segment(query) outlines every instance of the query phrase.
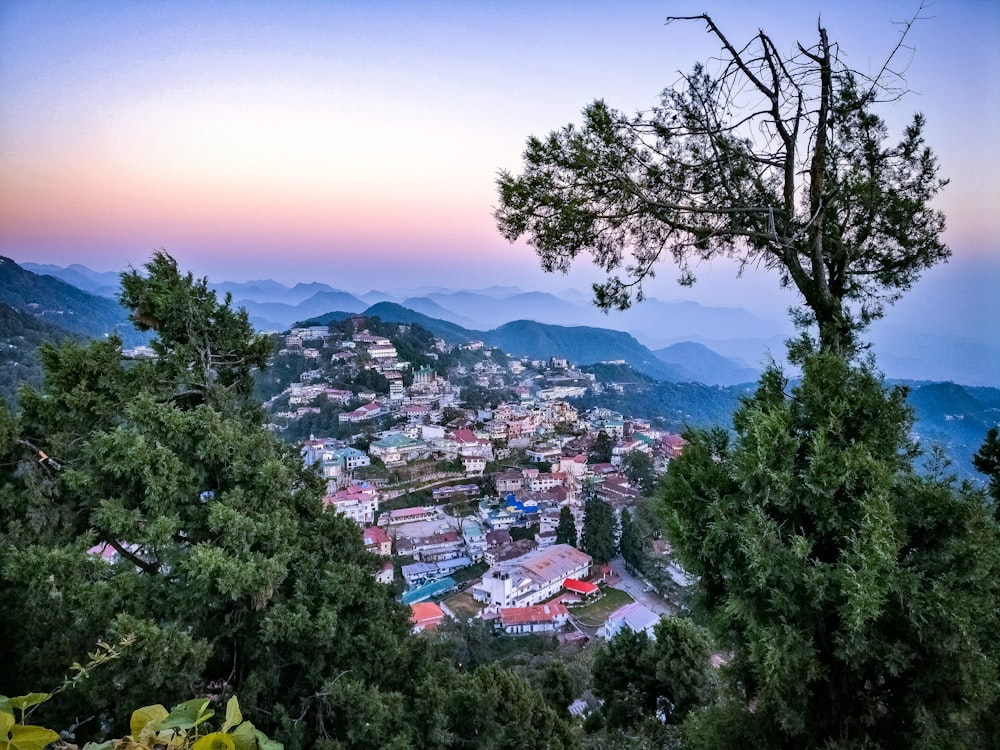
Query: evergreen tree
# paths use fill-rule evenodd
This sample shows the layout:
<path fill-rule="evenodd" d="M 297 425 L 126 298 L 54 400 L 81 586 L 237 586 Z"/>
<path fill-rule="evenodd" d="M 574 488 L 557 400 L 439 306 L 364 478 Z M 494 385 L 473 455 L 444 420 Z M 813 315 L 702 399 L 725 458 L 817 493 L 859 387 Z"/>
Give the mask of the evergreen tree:
<path fill-rule="evenodd" d="M 588 456 L 588 462 L 592 464 L 610 463 L 611 461 L 614 442 L 608 433 L 603 429 L 598 432 L 593 446 Z"/>
<path fill-rule="evenodd" d="M 632 516 L 628 509 L 623 509 L 621 515 L 621 536 L 619 545 L 621 554 L 628 565 L 634 569 L 641 568 L 642 556 L 642 540 Z"/>
<path fill-rule="evenodd" d="M 568 507 L 564 506 L 560 510 L 558 524 L 556 530 L 556 544 L 568 544 L 572 546 L 577 546 L 577 535 L 576 524 L 572 513 Z"/>
<path fill-rule="evenodd" d="M 997 691 L 998 642 L 995 636 L 1000 555 L 997 527 L 981 495 L 938 476 L 921 477 L 912 470 L 914 452 L 907 438 L 912 419 L 902 388 L 887 390 L 869 366 L 799 346 L 793 352 L 803 367 L 802 383 L 791 389 L 776 368 L 765 373 L 755 396 L 746 400 L 734 417 L 735 442 L 722 430 L 691 432 L 684 454 L 672 463 L 664 482 L 663 508 L 673 544 L 687 570 L 698 577 L 700 605 L 735 656 L 727 670 L 739 699 L 733 712 L 712 722 L 731 736 L 758 737 L 772 747 L 976 747 L 983 743 L 977 727 Z M 724 742 L 719 734 L 707 746 Z"/>
<path fill-rule="evenodd" d="M 585 502 L 581 545 L 583 550 L 592 556 L 595 563 L 606 564 L 616 555 L 616 541 L 618 526 L 613 510 L 609 503 L 597 497 L 592 497 Z"/>
<path fill-rule="evenodd" d="M 625 454 L 622 459 L 621 470 L 628 479 L 645 494 L 649 494 L 654 491 L 656 483 L 656 477 L 653 459 L 649 454 L 638 450 L 633 450 Z"/>
<path fill-rule="evenodd" d="M 679 618 L 661 618 L 654 628 L 654 637 L 649 637 L 646 632 L 621 631 L 599 649 L 593 663 L 592 676 L 594 693 L 603 700 L 602 711 L 608 727 L 629 728 L 653 718 L 669 724 L 681 723 L 691 710 L 707 702 L 711 696 L 710 646 L 707 636 L 691 621 Z"/>
<path fill-rule="evenodd" d="M 988 481 L 988 491 L 993 500 L 998 520 L 1000 520 L 1000 438 L 997 427 L 993 427 L 988 432 L 983 444 L 974 456 L 972 462 L 977 471 L 985 475 Z"/>
<path fill-rule="evenodd" d="M 311 746 L 325 721 L 317 695 L 339 673 L 349 673 L 355 688 L 389 696 L 416 655 L 409 642 L 407 614 L 373 578 L 373 559 L 365 552 L 356 525 L 321 508 L 322 479 L 262 426 L 260 409 L 251 398 L 251 371 L 266 361 L 266 342 L 253 334 L 245 314 L 219 302 L 203 282 L 178 273 L 172 258 L 160 252 L 144 270 L 123 275 L 123 296 L 137 324 L 154 333 L 155 361 L 125 362 L 117 340 L 42 348 L 46 376 L 43 389 L 22 389 L 20 415 L 0 414 L 0 595 L 0 694 L 15 695 L 50 688 L 101 639 L 135 633 L 137 641 L 124 657 L 95 672 L 91 678 L 38 709 L 48 725 L 66 728 L 78 717 L 96 717 L 78 730 L 80 735 L 124 734 L 131 710 L 153 703 L 176 704 L 195 695 L 237 693 L 248 716 L 289 747 Z M 337 720 L 364 723 L 362 715 Z M 90 548 L 112 555 L 107 561 Z"/>

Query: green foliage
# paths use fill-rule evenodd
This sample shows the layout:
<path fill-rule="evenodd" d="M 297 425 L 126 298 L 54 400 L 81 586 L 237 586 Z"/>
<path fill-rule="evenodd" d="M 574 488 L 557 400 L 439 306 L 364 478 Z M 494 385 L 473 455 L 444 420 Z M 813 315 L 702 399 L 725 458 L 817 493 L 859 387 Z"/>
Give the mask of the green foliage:
<path fill-rule="evenodd" d="M 694 282 L 693 265 L 721 256 L 735 258 L 741 268 L 761 265 L 778 271 L 782 284 L 796 289 L 804 306 L 799 322 L 818 324 L 822 349 L 842 353 L 854 351 L 857 330 L 876 318 L 927 269 L 950 255 L 941 239 L 945 219 L 930 203 L 946 182 L 938 179 L 936 158 L 923 141 L 924 117 L 917 114 L 896 144 L 888 143 L 888 128 L 874 110 L 886 89 L 900 86 L 890 57 L 876 79 L 853 72 L 821 26 L 812 46 L 777 43 L 762 30 L 746 45 L 732 45 L 708 15 L 696 16 L 724 48 L 713 65 L 700 65 L 661 95 L 659 105 L 630 116 L 598 100 L 584 108 L 582 122 L 527 141 L 521 175 L 501 171 L 496 219 L 501 232 L 510 242 L 526 235 L 546 271 L 565 271 L 584 253 L 609 275 L 593 287 L 597 306 L 624 309 L 643 298 L 643 283 L 654 275 L 657 262 L 669 256 L 680 266 L 682 284 Z"/>
<path fill-rule="evenodd" d="M 569 507 L 565 506 L 560 508 L 559 519 L 556 531 L 556 544 L 569 544 L 575 547 L 577 544 L 577 533 L 575 520 Z"/>
<path fill-rule="evenodd" d="M 593 446 L 588 456 L 588 462 L 594 464 L 607 463 L 611 462 L 614 441 L 606 431 L 602 429 L 598 432 Z"/>
<path fill-rule="evenodd" d="M 693 432 L 683 455 L 672 463 L 664 482 L 663 509 L 671 540 L 686 569 L 699 578 L 699 602 L 735 658 L 726 670 L 746 711 L 729 712 L 721 726 L 733 727 L 743 719 L 748 734 L 762 733 L 772 746 L 973 747 L 980 743 L 979 727 L 997 686 L 996 584 L 1000 555 L 997 526 L 981 496 L 940 476 L 920 477 L 912 470 L 913 451 L 907 437 L 912 418 L 902 389 L 887 390 L 868 364 L 852 364 L 834 355 L 810 352 L 801 348 L 803 379 L 789 393 L 780 371 L 767 371 L 756 394 L 745 401 L 734 417 L 735 442 L 722 430 Z"/>
<path fill-rule="evenodd" d="M 607 726 L 614 728 L 631 728 L 649 719 L 657 719 L 668 724 L 680 724 L 692 709 L 709 702 L 712 688 L 709 641 L 706 635 L 690 621 L 678 618 L 663 618 L 655 627 L 655 639 L 642 632 L 636 633 L 626 629 L 617 634 L 600 649 L 594 659 L 592 679 L 595 694 L 603 700 L 602 711 Z"/>
<path fill-rule="evenodd" d="M 994 503 L 994 508 L 1000 521 L 1000 438 L 997 427 L 993 427 L 989 430 L 983 443 L 979 450 L 973 457 L 972 462 L 975 468 L 987 478 L 989 491 Z"/>
<path fill-rule="evenodd" d="M 642 541 L 632 515 L 627 508 L 621 511 L 621 527 L 620 550 L 622 556 L 628 565 L 634 569 L 641 568 L 642 558 Z"/>
<path fill-rule="evenodd" d="M 616 541 L 618 526 L 613 510 L 609 503 L 597 497 L 592 497 L 585 502 L 581 544 L 582 549 L 593 557 L 594 562 L 598 564 L 605 564 L 616 556 Z"/>
<path fill-rule="evenodd" d="M 19 414 L 0 409 L 0 599 L 0 692 L 26 693 L 31 684 L 58 682 L 64 665 L 96 639 L 135 638 L 127 656 L 73 683 L 75 689 L 39 707 L 46 726 L 69 727 L 82 739 L 120 737 L 115 747 L 249 750 L 276 746 L 232 709 L 217 730 L 205 699 L 180 703 L 190 694 L 240 698 L 262 729 L 291 748 L 573 747 L 577 741 L 565 713 L 556 711 L 522 675 L 501 667 L 471 667 L 498 655 L 493 634 L 478 633 L 455 642 L 454 658 L 436 658 L 448 650 L 432 639 L 411 637 L 407 610 L 374 580 L 376 559 L 365 551 L 356 525 L 321 508 L 322 480 L 291 447 L 278 442 L 262 424 L 262 413 L 251 396 L 251 374 L 266 360 L 267 342 L 256 337 L 245 318 L 159 252 L 144 271 L 124 276 L 124 293 L 136 322 L 154 333 L 155 361 L 124 362 L 118 340 L 44 347 L 40 354 L 47 372 L 42 389 L 25 389 Z M 7 742 L 31 740 L 4 717 Z M 551 641 L 519 639 L 517 648 L 547 648 Z M 169 714 L 156 700 L 179 704 Z"/>
<path fill-rule="evenodd" d="M 158 253 L 143 276 L 133 272 L 123 280 L 137 322 L 154 330 L 158 360 L 123 363 L 117 340 L 42 348 L 46 374 L 44 390 L 25 390 L 18 418 L 0 414 L 0 460 L 9 467 L 0 477 L 0 631 L 0 691 L 10 694 L 59 679 L 62 667 L 97 638 L 134 633 L 139 638 L 130 653 L 45 709 L 49 726 L 69 726 L 77 716 L 96 716 L 82 731 L 120 733 L 127 709 L 165 698 L 175 702 L 194 691 L 228 696 L 238 691 L 245 704 L 273 731 L 283 715 L 310 715 L 313 695 L 330 675 L 346 669 L 372 690 L 387 692 L 409 672 L 402 665 L 412 658 L 406 613 L 372 577 L 374 563 L 352 522 L 321 510 L 322 483 L 292 449 L 277 442 L 261 424 L 259 409 L 250 397 L 250 371 L 265 360 L 266 348 L 244 319 L 188 275 L 179 274 L 172 260 Z M 286 745 L 311 745 L 316 722 L 282 725 Z M 111 562 L 87 551 L 96 544 L 115 553 Z"/>
<path fill-rule="evenodd" d="M 645 494 L 651 494 L 655 489 L 657 479 L 653 459 L 649 454 L 638 450 L 633 450 L 623 455 L 621 468 L 626 477 Z"/>

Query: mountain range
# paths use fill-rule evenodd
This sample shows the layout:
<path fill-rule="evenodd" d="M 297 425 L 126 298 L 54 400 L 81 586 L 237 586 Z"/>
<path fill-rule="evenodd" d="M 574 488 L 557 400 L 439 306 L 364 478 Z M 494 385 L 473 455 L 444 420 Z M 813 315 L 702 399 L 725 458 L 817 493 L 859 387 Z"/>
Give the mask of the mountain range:
<path fill-rule="evenodd" d="M 590 405 L 604 405 L 638 415 L 664 418 L 677 425 L 723 422 L 741 395 L 749 392 L 759 373 L 744 363 L 691 339 L 652 350 L 630 333 L 595 326 L 554 324 L 515 318 L 493 327 L 477 325 L 479 320 L 493 321 L 518 314 L 551 312 L 554 317 L 568 316 L 584 297 L 570 292 L 560 297 L 503 287 L 475 290 L 413 290 L 400 296 L 375 290 L 356 296 L 317 282 L 288 287 L 270 280 L 212 285 L 219 293 L 230 294 L 242 305 L 281 319 L 282 324 L 266 326 L 283 330 L 298 321 L 327 321 L 361 313 L 391 322 L 417 323 L 454 345 L 476 339 L 514 354 L 539 359 L 562 357 L 616 381 L 630 383 L 624 394 L 605 393 Z M 118 275 L 95 272 L 78 265 L 65 268 L 17 263 L 0 255 L 0 386 L 8 399 L 19 381 L 35 382 L 40 372 L 34 349 L 40 342 L 69 336 L 94 338 L 116 332 L 130 345 L 148 340 L 131 326 L 124 309 L 109 295 L 117 292 Z M 968 463 L 990 427 L 1000 422 L 1000 388 L 910 379 L 910 402 L 915 410 L 914 436 L 926 447 L 938 443 L 946 446 L 960 475 L 974 476 Z M 749 325 L 754 316 L 725 308 L 707 308 L 691 303 L 661 303 L 667 310 L 687 312 L 684 324 L 694 329 L 715 319 L 726 323 L 737 342 L 760 355 L 760 339 L 738 338 L 740 321 Z M 961 348 L 976 339 L 951 338 L 935 345 L 951 347 L 962 362 Z M 989 368 L 997 353 L 979 344 L 975 355 Z M 408 307 L 391 300 L 397 298 L 409 302 Z M 996 383 L 999 369 L 990 371 Z M 247 300 L 252 293 L 259 301 Z"/>

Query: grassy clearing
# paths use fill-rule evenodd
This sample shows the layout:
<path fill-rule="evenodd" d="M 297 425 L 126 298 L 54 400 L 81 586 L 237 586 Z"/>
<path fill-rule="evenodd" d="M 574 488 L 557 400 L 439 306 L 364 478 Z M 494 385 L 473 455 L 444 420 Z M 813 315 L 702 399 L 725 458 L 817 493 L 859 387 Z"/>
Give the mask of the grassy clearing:
<path fill-rule="evenodd" d="M 603 596 L 592 603 L 579 607 L 574 607 L 570 609 L 571 614 L 581 625 L 589 627 L 599 627 L 603 625 L 609 615 L 617 609 L 634 601 L 630 595 L 624 591 L 602 585 L 601 589 Z"/>
<path fill-rule="evenodd" d="M 475 617 L 485 608 L 484 604 L 475 601 L 471 593 L 467 591 L 458 594 L 444 601 L 444 603 L 454 614 L 457 619 L 465 619 Z"/>

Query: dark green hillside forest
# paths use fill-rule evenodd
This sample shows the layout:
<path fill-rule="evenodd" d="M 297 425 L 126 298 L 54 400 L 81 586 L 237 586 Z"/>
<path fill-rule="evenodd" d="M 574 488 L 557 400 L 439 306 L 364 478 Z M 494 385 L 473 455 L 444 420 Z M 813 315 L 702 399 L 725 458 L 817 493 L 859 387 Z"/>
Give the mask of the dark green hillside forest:
<path fill-rule="evenodd" d="M 84 659 L 100 638 L 113 643 L 130 634 L 136 642 L 120 656 L 38 709 L 34 722 L 74 732 L 77 740 L 125 735 L 131 710 L 154 703 L 174 705 L 198 695 L 238 696 L 245 715 L 287 747 L 572 747 L 566 718 L 547 705 L 528 682 L 499 664 L 469 672 L 436 657 L 433 642 L 409 635 L 408 614 L 372 576 L 374 563 L 352 521 L 321 511 L 322 484 L 318 475 L 303 468 L 299 456 L 263 429 L 260 408 L 251 398 L 251 371 L 267 362 L 267 342 L 254 334 L 244 314 L 220 303 L 205 284 L 179 272 L 172 258 L 160 252 L 146 267 L 146 274 L 124 273 L 122 299 L 138 328 L 152 332 L 158 360 L 124 363 L 118 340 L 43 346 L 40 355 L 45 371 L 44 387 L 22 389 L 20 413 L 0 412 L 0 694 L 21 695 L 58 686 L 73 663 Z M 87 552 L 98 545 L 109 551 L 109 559 Z"/>
<path fill-rule="evenodd" d="M 67 331 L 4 303 L 0 303 L 0 399 L 14 401 L 17 389 L 23 382 L 36 386 L 40 385 L 42 376 L 42 368 L 37 349 L 44 342 L 56 342 L 77 337 Z"/>

